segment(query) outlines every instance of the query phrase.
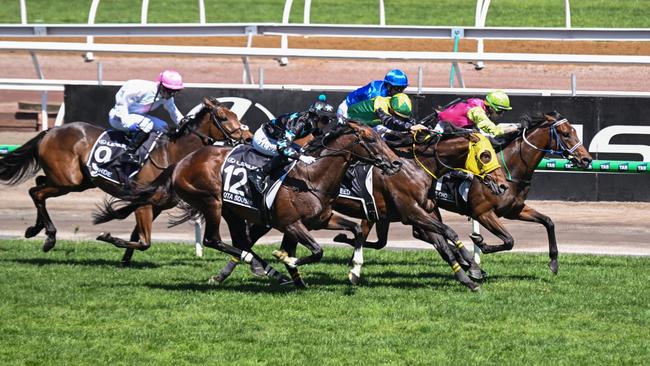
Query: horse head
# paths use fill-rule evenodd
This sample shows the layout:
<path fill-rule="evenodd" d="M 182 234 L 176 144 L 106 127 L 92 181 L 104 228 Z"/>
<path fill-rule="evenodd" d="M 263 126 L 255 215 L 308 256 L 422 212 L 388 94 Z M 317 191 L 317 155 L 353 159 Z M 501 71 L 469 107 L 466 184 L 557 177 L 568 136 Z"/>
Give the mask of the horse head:
<path fill-rule="evenodd" d="M 204 97 L 202 101 L 202 107 L 193 118 L 188 121 L 185 125 L 181 126 L 181 131 L 188 130 L 204 139 L 206 144 L 212 144 L 217 141 L 224 141 L 230 145 L 234 145 L 251 142 L 253 136 L 248 126 L 240 122 L 236 114 L 213 97 Z"/>
<path fill-rule="evenodd" d="M 523 124 L 528 126 L 522 131 L 522 137 L 525 143 L 537 150 L 547 153 L 561 156 L 569 160 L 580 168 L 584 169 L 588 167 L 592 160 L 592 157 L 583 145 L 577 134 L 575 129 L 568 120 L 559 113 L 555 111 L 553 112 L 522 117 Z"/>
<path fill-rule="evenodd" d="M 352 159 L 378 167 L 385 174 L 392 175 L 397 173 L 401 168 L 402 163 L 394 152 L 388 147 L 379 134 L 369 127 L 349 120 L 345 125 L 338 125 L 326 134 L 318 137 L 307 145 L 306 151 L 314 151 L 318 149 L 333 151 L 345 152 L 349 153 Z"/>

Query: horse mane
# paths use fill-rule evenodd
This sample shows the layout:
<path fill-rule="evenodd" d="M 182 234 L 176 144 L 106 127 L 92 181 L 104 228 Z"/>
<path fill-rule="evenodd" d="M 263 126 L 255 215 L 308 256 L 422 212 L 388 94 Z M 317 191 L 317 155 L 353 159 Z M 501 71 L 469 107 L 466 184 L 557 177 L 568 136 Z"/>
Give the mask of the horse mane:
<path fill-rule="evenodd" d="M 547 123 L 546 117 L 547 115 L 552 116 L 555 120 L 559 120 L 564 118 L 559 112 L 555 111 L 544 113 L 538 111 L 531 114 L 524 114 L 519 118 L 518 122 L 525 126 L 529 129 L 534 129 L 542 126 L 546 121 Z"/>
<path fill-rule="evenodd" d="M 337 124 L 328 131 L 329 132 L 317 136 L 304 147 L 304 151 L 308 153 L 312 153 L 320 149 L 334 139 L 351 131 L 350 127 L 346 124 Z M 355 124 L 357 122 L 351 121 Z"/>
<path fill-rule="evenodd" d="M 179 126 L 177 136 L 181 136 L 186 134 L 190 132 L 192 128 L 195 128 L 198 123 L 204 118 L 205 114 L 211 111 L 211 107 L 204 103 L 202 103 L 202 107 L 197 113 L 187 120 L 187 122 Z M 220 107 L 224 105 L 218 101 L 216 97 L 205 97 L 209 102 L 215 105 L 215 107 Z"/>

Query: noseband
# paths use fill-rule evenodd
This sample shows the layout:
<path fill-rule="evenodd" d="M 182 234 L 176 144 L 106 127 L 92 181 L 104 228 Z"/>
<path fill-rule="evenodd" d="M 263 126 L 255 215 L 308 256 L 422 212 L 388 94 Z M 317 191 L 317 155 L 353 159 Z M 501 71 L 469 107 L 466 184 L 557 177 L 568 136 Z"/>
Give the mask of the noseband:
<path fill-rule="evenodd" d="M 559 150 L 547 149 L 543 149 L 538 147 L 534 145 L 527 139 L 526 134 L 527 129 L 523 130 L 522 137 L 525 143 L 530 146 L 539 151 L 551 154 L 565 157 L 567 155 L 571 155 L 578 148 L 583 145 L 581 140 L 573 146 L 574 147 L 569 148 L 562 142 L 557 131 L 557 127 L 560 125 L 568 122 L 567 118 L 564 118 L 555 122 L 551 125 L 549 130 L 551 143 L 555 140 L 556 144 L 559 148 Z"/>
<path fill-rule="evenodd" d="M 349 153 L 360 161 L 366 163 L 376 166 L 383 160 L 379 158 L 373 159 L 364 157 L 358 154 L 354 153 L 353 148 L 355 147 L 351 147 L 350 150 L 340 149 L 331 148 L 325 145 L 325 137 L 320 142 L 320 146 L 325 150 L 337 152 Z M 354 134 L 355 138 L 353 145 L 359 145 L 371 156 L 373 155 L 372 151 L 371 151 L 366 142 L 362 140 L 360 136 L 358 131 L 351 129 L 351 132 Z M 336 155 L 334 154 L 329 154 L 322 156 L 316 157 L 317 160 L 321 159 L 326 157 Z M 348 133 L 344 133 L 340 135 L 347 134 Z"/>
<path fill-rule="evenodd" d="M 223 133 L 226 139 L 226 144 L 230 146 L 234 146 L 245 143 L 244 142 L 242 131 L 248 130 L 248 126 L 241 123 L 239 128 L 229 131 L 223 124 L 224 120 L 219 119 L 214 110 L 210 109 L 210 113 L 212 120 L 217 128 Z M 234 138 L 233 135 L 239 131 L 239 138 Z M 212 139 L 213 141 L 209 144 L 213 144 L 217 140 Z M 223 108 L 222 106 L 217 108 Z"/>

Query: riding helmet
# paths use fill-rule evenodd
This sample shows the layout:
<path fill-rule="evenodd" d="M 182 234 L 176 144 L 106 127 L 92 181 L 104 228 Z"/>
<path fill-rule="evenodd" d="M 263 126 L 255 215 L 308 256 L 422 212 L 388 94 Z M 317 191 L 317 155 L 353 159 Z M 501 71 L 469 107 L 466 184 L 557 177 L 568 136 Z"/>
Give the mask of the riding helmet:
<path fill-rule="evenodd" d="M 496 90 L 494 91 L 488 92 L 485 99 L 487 104 L 491 107 L 496 111 L 507 110 L 511 110 L 510 102 L 508 95 L 504 91 L 500 90 Z"/>
<path fill-rule="evenodd" d="M 384 82 L 393 86 L 402 87 L 408 87 L 408 79 L 406 75 L 402 70 L 398 69 L 391 70 L 385 75 Z"/>

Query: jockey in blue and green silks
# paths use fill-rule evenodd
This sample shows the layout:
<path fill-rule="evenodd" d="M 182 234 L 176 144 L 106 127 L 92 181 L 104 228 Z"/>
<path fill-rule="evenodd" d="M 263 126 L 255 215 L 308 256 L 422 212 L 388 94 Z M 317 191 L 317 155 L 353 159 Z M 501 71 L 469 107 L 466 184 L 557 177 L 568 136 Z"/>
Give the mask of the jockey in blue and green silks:
<path fill-rule="evenodd" d="M 420 125 L 412 118 L 412 106 L 410 98 L 405 93 L 398 93 L 391 97 L 383 97 L 379 96 L 351 105 L 348 109 L 348 118 L 362 123 L 371 126 L 380 133 L 391 131 L 407 131 L 421 129 L 425 127 Z"/>
<path fill-rule="evenodd" d="M 341 120 L 344 118 L 348 118 L 348 108 L 353 105 L 376 97 L 389 97 L 404 91 L 408 85 L 408 79 L 405 73 L 399 69 L 393 69 L 386 74 L 383 80 L 375 80 L 362 87 L 355 90 L 348 94 L 346 98 L 339 106 L 337 112 L 337 117 Z"/>

